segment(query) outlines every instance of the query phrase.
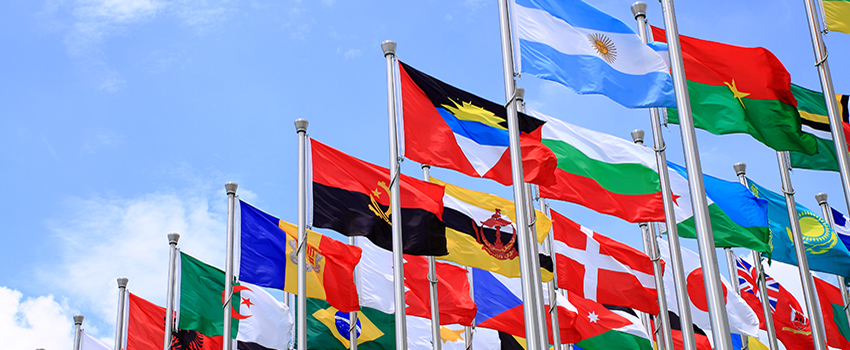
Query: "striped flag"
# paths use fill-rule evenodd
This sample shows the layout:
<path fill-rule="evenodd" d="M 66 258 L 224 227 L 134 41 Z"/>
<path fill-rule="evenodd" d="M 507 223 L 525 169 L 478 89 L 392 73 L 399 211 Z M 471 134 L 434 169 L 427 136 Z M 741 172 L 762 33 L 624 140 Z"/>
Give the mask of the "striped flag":
<path fill-rule="evenodd" d="M 811 90 L 792 84 L 791 90 L 797 102 L 797 109 L 800 115 L 803 131 L 816 137 L 817 145 L 817 154 L 809 155 L 800 152 L 790 151 L 791 166 L 795 168 L 818 170 L 839 171 L 833 138 L 831 132 L 826 105 L 823 93 Z M 850 124 L 848 124 L 848 103 L 850 96 L 846 95 L 835 95 L 842 121 L 842 129 L 845 135 L 845 140 L 850 139 Z"/>

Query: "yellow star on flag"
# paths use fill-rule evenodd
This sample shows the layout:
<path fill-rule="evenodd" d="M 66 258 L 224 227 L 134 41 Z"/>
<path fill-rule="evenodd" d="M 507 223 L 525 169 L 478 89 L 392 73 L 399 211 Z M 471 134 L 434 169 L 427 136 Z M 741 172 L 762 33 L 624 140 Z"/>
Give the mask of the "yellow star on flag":
<path fill-rule="evenodd" d="M 746 107 L 741 99 L 751 94 L 739 91 L 737 87 L 734 79 L 733 78 L 731 85 L 727 82 L 723 83 L 728 86 L 732 92 L 734 97 L 734 98 L 738 99 L 742 106 L 746 109 Z"/>

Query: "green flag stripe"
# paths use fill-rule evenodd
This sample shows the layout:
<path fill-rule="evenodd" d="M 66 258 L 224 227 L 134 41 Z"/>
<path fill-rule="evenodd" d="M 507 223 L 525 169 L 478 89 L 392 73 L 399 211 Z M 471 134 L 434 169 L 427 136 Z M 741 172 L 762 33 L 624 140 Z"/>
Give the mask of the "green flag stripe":
<path fill-rule="evenodd" d="M 207 336 L 222 336 L 224 324 L 223 319 L 222 297 L 225 279 L 225 273 L 221 270 L 207 264 L 185 253 L 181 253 L 180 314 L 178 328 L 186 330 L 195 330 Z M 238 320 L 233 318 L 231 328 L 232 338 L 236 337 L 238 330 Z M 239 302 L 233 304 L 236 313 L 239 309 Z M 240 300 L 237 293 L 232 300 Z"/>
<path fill-rule="evenodd" d="M 589 157 L 570 144 L 559 140 L 543 139 L 543 144 L 551 149 L 557 156 L 559 169 L 569 173 L 592 179 L 605 189 L 616 194 L 629 195 L 642 195 L 656 193 L 660 191 L 659 179 L 656 171 L 640 163 L 627 163 L 613 164 L 600 161 Z"/>
<path fill-rule="evenodd" d="M 850 325 L 848 325 L 848 321 L 846 315 L 844 311 L 843 305 L 832 303 L 831 305 L 832 307 L 833 321 L 836 325 L 838 329 L 840 334 L 846 339 L 844 340 L 850 341 Z"/>
<path fill-rule="evenodd" d="M 710 204 L 709 208 L 712 230 L 714 234 L 715 245 L 718 247 L 743 247 L 768 254 L 773 250 L 768 243 L 770 236 L 768 227 L 743 227 L 734 222 L 720 207 L 715 204 Z M 678 232 L 680 236 L 688 238 L 696 238 L 696 234 L 693 216 L 677 224 Z"/>
<path fill-rule="evenodd" d="M 583 349 L 592 350 L 590 349 L 623 350 L 652 350 L 653 348 L 651 343 L 648 339 L 615 330 L 610 330 L 608 331 L 596 336 L 581 340 L 581 341 L 576 344 Z"/>
<path fill-rule="evenodd" d="M 796 151 L 813 155 L 816 150 L 815 137 L 801 132 L 801 123 L 799 115 L 795 107 L 776 100 L 766 100 L 743 98 L 739 100 L 734 97 L 729 87 L 722 85 L 711 85 L 687 81 L 694 121 L 696 127 L 718 135 L 734 133 L 746 133 L 773 149 L 780 151 Z M 670 123 L 679 124 L 676 109 L 669 109 L 668 118 Z"/>
<path fill-rule="evenodd" d="M 839 171 L 835 150 L 834 142 L 831 140 L 817 138 L 817 145 L 818 153 L 814 155 L 808 155 L 797 152 L 790 152 L 791 167 L 795 168 L 808 169 L 814 170 Z"/>

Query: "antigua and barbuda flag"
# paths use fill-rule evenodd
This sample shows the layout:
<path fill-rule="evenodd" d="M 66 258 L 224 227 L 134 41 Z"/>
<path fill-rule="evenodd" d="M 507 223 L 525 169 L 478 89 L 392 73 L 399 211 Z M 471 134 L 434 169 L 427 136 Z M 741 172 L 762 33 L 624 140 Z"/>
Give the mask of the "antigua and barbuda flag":
<path fill-rule="evenodd" d="M 580 0 L 516 0 L 513 9 L 514 19 L 513 26 L 515 35 L 519 41 L 521 69 L 522 73 L 560 83 L 581 94 L 601 94 L 628 108 L 672 107 L 676 105 L 672 80 L 669 69 L 657 47 L 648 45 L 625 23 Z"/>

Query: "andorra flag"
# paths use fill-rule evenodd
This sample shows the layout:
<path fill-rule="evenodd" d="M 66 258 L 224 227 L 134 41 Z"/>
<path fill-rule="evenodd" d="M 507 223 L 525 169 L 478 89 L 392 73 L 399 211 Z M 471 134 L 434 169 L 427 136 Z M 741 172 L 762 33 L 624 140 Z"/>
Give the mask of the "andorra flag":
<path fill-rule="evenodd" d="M 392 250 L 391 216 L 397 214 L 390 211 L 390 170 L 355 158 L 315 140 L 311 140 L 312 168 L 312 176 L 313 226 L 332 229 L 346 236 L 365 236 L 375 244 L 387 250 Z M 447 254 L 446 249 L 445 226 L 442 220 L 443 205 L 442 200 L 444 191 L 442 186 L 415 179 L 405 175 L 400 175 L 402 240 L 404 254 L 442 256 Z"/>
<path fill-rule="evenodd" d="M 241 235 L 240 280 L 261 286 L 280 289 L 293 294 L 297 294 L 297 226 L 274 217 L 240 200 L 241 216 Z M 324 300 L 345 313 L 359 309 L 357 290 L 353 277 L 353 272 L 361 257 L 361 248 L 340 242 L 308 229 L 306 250 L 307 256 L 307 297 Z"/>

